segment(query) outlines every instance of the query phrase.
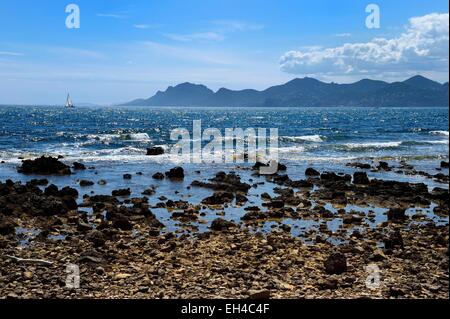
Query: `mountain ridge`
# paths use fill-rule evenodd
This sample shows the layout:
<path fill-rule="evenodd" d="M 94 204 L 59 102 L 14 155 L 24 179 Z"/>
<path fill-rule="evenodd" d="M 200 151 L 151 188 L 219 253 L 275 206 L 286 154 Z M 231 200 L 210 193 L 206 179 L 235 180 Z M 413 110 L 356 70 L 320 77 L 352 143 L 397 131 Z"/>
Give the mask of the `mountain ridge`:
<path fill-rule="evenodd" d="M 159 91 L 149 99 L 138 99 L 121 105 L 124 106 L 161 106 L 212 107 L 255 107 L 259 106 L 270 107 L 317 107 L 330 106 L 381 107 L 416 106 L 425 107 L 449 105 L 449 93 L 448 82 L 442 84 L 420 75 L 416 75 L 401 82 L 394 82 L 390 83 L 378 80 L 364 79 L 348 84 L 326 83 L 310 77 L 296 78 L 280 85 L 276 85 L 260 91 L 252 89 L 232 90 L 225 88 L 221 88 L 215 92 L 204 85 L 185 82 L 174 86 L 170 86 L 164 91 Z"/>

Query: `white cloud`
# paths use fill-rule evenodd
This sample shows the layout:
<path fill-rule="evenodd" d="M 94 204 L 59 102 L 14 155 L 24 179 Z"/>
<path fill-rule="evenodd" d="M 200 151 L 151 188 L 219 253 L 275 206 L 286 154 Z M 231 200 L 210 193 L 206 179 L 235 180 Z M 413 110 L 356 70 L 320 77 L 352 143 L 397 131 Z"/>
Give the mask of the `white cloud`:
<path fill-rule="evenodd" d="M 15 57 L 20 56 L 24 56 L 24 54 L 22 53 L 16 52 L 4 51 L 0 51 L 0 56 L 13 56 Z"/>
<path fill-rule="evenodd" d="M 411 18 L 403 33 L 398 37 L 389 39 L 383 38 L 375 38 L 365 43 L 347 43 L 339 47 L 286 52 L 280 59 L 280 68 L 285 72 L 293 74 L 324 76 L 363 75 L 379 75 L 383 73 L 396 74 L 400 76 L 416 72 L 446 72 L 448 77 L 449 59 L 449 13 L 432 13 L 424 16 Z"/>
<path fill-rule="evenodd" d="M 98 13 L 97 16 L 99 17 L 103 17 L 117 19 L 127 19 L 128 17 L 128 16 L 121 14 L 105 13 Z"/>
<path fill-rule="evenodd" d="M 264 28 L 264 25 L 251 23 L 243 21 L 231 20 L 216 20 L 211 22 L 213 23 L 213 24 L 224 29 L 224 31 L 256 31 L 260 30 Z"/>
<path fill-rule="evenodd" d="M 166 37 L 172 40 L 183 42 L 200 41 L 221 41 L 225 38 L 222 34 L 214 32 L 202 32 L 202 33 L 180 34 L 174 34 L 172 33 L 168 34 L 164 34 Z"/>
<path fill-rule="evenodd" d="M 338 33 L 333 35 L 336 37 L 349 37 L 352 35 L 349 33 Z"/>

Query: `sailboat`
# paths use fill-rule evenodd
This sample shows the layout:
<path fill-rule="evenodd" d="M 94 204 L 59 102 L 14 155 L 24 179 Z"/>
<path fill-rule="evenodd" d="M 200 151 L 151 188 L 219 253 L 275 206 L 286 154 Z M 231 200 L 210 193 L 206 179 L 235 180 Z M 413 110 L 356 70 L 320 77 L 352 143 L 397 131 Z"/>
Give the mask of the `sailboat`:
<path fill-rule="evenodd" d="M 67 96 L 65 107 L 68 108 L 74 108 L 74 105 L 69 94 Z"/>

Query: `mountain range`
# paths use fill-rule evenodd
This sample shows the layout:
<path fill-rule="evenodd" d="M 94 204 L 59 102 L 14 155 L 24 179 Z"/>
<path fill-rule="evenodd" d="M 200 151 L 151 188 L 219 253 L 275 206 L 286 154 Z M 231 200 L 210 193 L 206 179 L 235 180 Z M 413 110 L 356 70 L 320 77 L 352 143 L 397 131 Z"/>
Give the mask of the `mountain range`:
<path fill-rule="evenodd" d="M 404 106 L 413 107 L 449 106 L 449 82 L 442 84 L 418 75 L 401 82 L 388 83 L 384 81 L 365 79 L 349 84 L 326 83 L 312 78 L 296 78 L 284 84 L 271 87 L 262 91 L 250 89 L 238 90 L 233 90 L 222 88 L 215 92 L 203 85 L 188 83 L 188 82 L 168 87 L 166 91 L 159 91 L 153 96 L 147 99 L 138 99 L 122 105 L 129 106 L 192 106 L 201 107 L 206 106 L 217 107 L 319 107 L 340 106 L 363 107 L 400 107 Z"/>

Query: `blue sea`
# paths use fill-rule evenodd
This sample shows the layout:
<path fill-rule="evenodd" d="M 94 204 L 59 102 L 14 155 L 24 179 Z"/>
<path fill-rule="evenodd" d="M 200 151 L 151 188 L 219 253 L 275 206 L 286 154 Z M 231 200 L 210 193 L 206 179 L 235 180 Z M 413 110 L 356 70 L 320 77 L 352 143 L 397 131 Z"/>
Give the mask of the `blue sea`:
<path fill-rule="evenodd" d="M 212 193 L 208 190 L 187 188 L 194 179 L 210 179 L 219 170 L 237 170 L 245 182 L 254 178 L 244 164 L 203 164 L 181 163 L 169 153 L 159 156 L 146 156 L 146 148 L 154 146 L 162 146 L 168 150 L 175 142 L 170 139 L 170 132 L 176 128 L 185 128 L 192 132 L 193 120 L 202 120 L 202 128 L 216 128 L 224 132 L 225 128 L 278 128 L 280 161 L 288 166 L 288 175 L 293 179 L 304 178 L 305 169 L 311 166 L 323 171 L 353 172 L 345 164 L 356 161 L 364 162 L 389 161 L 394 167 L 401 159 L 421 170 L 436 174 L 441 160 L 448 161 L 449 145 L 449 108 L 250 108 L 246 109 L 226 108 L 210 108 L 104 107 L 67 109 L 62 107 L 0 106 L 0 162 L 0 180 L 10 179 L 26 181 L 37 176 L 24 176 L 17 173 L 16 168 L 23 158 L 32 158 L 42 155 L 62 155 L 65 162 L 83 161 L 90 169 L 65 177 L 49 177 L 50 181 L 59 186 L 75 186 L 80 179 L 99 180 L 104 178 L 108 182 L 105 186 L 96 185 L 86 188 L 77 187 L 82 194 L 110 194 L 112 189 L 129 187 L 137 198 L 149 186 L 157 186 L 157 194 L 149 200 L 152 204 L 158 202 L 158 197 L 163 195 L 168 198 L 188 200 L 194 204 Z M 439 183 L 424 177 L 398 174 L 394 171 L 385 173 L 369 172 L 370 177 L 426 183 L 430 186 L 448 188 L 448 184 Z M 151 176 L 157 172 L 164 172 L 178 164 L 186 169 L 186 179 L 182 182 L 154 181 Z M 249 205 L 259 204 L 258 192 L 273 190 L 267 185 L 251 191 Z M 243 208 L 228 207 L 226 211 L 228 219 L 239 220 Z M 160 218 L 172 227 L 177 226 L 166 212 L 156 212 Z M 123 180 L 124 173 L 134 174 L 132 180 Z M 214 218 L 216 214 L 210 214 L 205 217 L 207 221 Z M 196 226 L 201 229 L 207 226 L 200 224 Z M 448 169 L 442 172 L 448 175 Z"/>

